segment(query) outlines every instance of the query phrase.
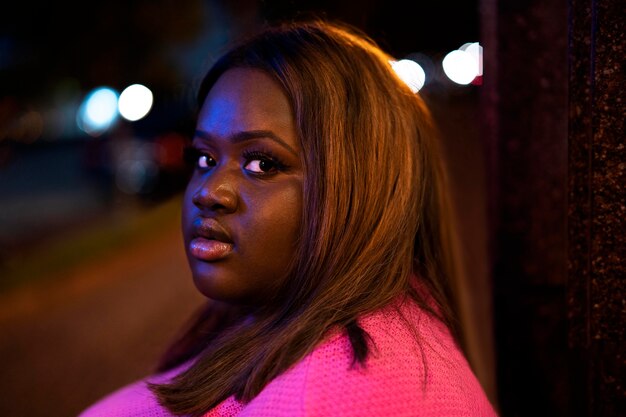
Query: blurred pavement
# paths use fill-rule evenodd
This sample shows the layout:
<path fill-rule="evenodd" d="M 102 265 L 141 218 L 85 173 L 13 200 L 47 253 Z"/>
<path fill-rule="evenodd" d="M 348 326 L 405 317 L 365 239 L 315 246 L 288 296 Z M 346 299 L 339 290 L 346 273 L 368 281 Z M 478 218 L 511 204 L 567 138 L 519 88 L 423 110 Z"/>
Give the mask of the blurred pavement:
<path fill-rule="evenodd" d="M 2 374 L 0 381 L 0 416 L 42 416 L 55 417 L 74 416 L 102 396 L 132 381 L 150 373 L 164 349 L 195 309 L 202 303 L 203 297 L 196 291 L 187 268 L 180 234 L 177 208 L 175 215 L 152 225 L 155 231 L 146 239 L 120 246 L 86 263 L 75 265 L 44 279 L 39 279 L 0 295 L 0 367 Z"/>

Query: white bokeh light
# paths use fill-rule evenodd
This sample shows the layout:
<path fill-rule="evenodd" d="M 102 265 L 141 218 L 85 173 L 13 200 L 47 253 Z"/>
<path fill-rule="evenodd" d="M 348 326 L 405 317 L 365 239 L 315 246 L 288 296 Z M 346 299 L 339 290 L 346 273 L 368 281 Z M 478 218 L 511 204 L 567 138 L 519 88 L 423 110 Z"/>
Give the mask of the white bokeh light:
<path fill-rule="evenodd" d="M 482 46 L 477 42 L 467 43 L 462 46 L 462 47 L 458 49 L 464 51 L 470 54 L 476 63 L 477 67 L 477 76 L 483 76 L 483 60 L 482 56 L 483 50 Z"/>
<path fill-rule="evenodd" d="M 398 61 L 390 61 L 393 69 L 396 73 L 409 87 L 413 93 L 416 93 L 424 86 L 426 77 L 423 68 L 415 61 L 407 59 L 405 59 Z"/>
<path fill-rule="evenodd" d="M 78 126 L 87 133 L 93 136 L 97 136 L 107 130 L 117 117 L 118 96 L 116 91 L 107 87 L 101 87 L 92 91 L 85 99 L 80 107 L 77 117 Z"/>
<path fill-rule="evenodd" d="M 470 84 L 475 79 L 478 74 L 478 65 L 476 61 L 469 52 L 461 50 L 456 50 L 447 54 L 443 59 L 442 64 L 445 74 L 454 82 L 458 84 L 465 85 Z"/>
<path fill-rule="evenodd" d="M 153 94 L 148 88 L 140 84 L 134 84 L 124 89 L 120 96 L 118 104 L 119 113 L 126 119 L 130 121 L 135 121 L 139 120 L 147 115 L 151 108 L 153 103 Z"/>

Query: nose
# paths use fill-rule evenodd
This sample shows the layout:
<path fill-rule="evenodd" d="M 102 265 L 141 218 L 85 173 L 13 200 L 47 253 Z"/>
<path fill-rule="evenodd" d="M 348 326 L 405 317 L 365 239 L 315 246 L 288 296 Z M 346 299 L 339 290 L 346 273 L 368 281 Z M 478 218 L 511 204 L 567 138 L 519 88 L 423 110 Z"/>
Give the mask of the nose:
<path fill-rule="evenodd" d="M 211 173 L 206 180 L 202 181 L 192 195 L 192 201 L 199 209 L 217 212 L 231 213 L 237 210 L 238 202 L 238 197 L 235 184 L 225 176 L 220 176 L 215 173 Z"/>

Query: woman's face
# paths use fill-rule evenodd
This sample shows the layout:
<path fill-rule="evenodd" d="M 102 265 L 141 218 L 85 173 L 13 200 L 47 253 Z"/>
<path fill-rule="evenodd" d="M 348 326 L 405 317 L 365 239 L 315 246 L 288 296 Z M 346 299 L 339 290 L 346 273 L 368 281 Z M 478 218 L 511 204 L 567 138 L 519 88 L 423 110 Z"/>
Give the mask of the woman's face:
<path fill-rule="evenodd" d="M 193 141 L 194 172 L 185 192 L 182 217 L 182 225 L 185 248 L 195 284 L 201 293 L 213 299 L 239 304 L 256 305 L 278 288 L 285 275 L 294 254 L 296 242 L 299 236 L 302 208 L 303 169 L 301 159 L 302 150 L 297 139 L 294 119 L 289 102 L 279 85 L 271 77 L 258 69 L 230 69 L 222 75 L 210 91 L 200 112 Z"/>

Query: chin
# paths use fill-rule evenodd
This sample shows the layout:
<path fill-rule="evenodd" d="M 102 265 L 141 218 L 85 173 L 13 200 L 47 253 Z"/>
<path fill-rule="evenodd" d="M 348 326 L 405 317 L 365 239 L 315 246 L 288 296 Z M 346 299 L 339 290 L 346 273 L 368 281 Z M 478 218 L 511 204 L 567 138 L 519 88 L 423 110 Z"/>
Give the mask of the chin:
<path fill-rule="evenodd" d="M 211 276 L 194 274 L 193 277 L 194 284 L 199 292 L 206 297 L 212 300 L 219 301 L 227 304 L 238 305 L 248 305 L 253 304 L 252 295 L 249 291 L 234 287 L 230 281 L 225 277 Z"/>

